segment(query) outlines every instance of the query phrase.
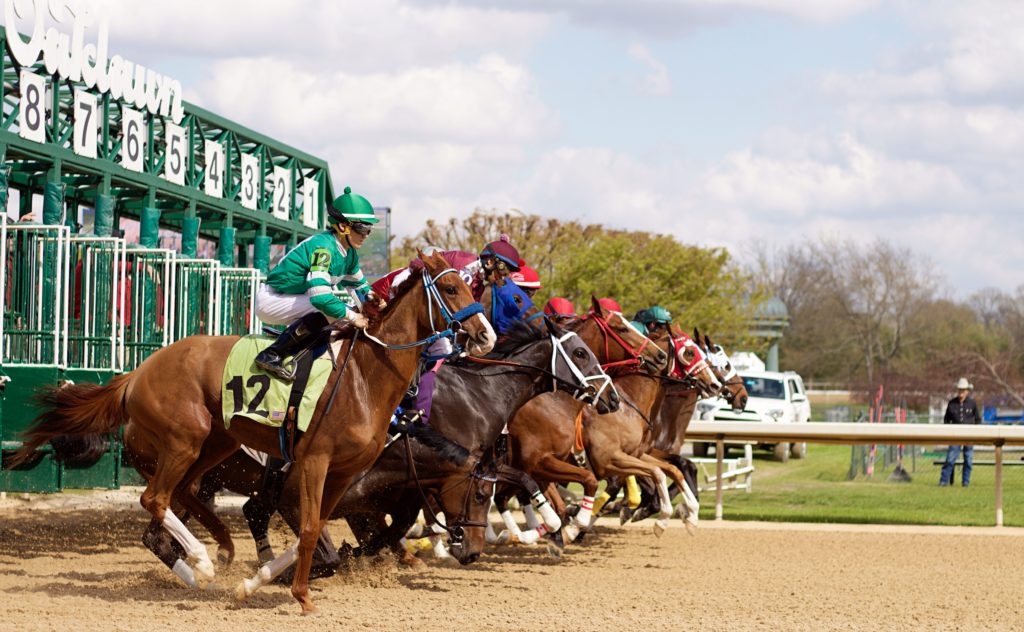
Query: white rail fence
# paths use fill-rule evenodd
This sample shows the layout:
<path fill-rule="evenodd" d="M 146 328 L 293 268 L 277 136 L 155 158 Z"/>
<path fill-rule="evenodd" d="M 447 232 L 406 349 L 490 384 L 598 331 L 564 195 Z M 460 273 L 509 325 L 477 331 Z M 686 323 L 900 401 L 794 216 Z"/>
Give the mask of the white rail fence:
<path fill-rule="evenodd" d="M 762 443 L 797 442 L 851 445 L 864 444 L 953 445 L 980 445 L 993 446 L 995 450 L 995 526 L 1003 526 L 1003 446 L 1024 446 L 1024 427 L 977 425 L 816 423 L 789 423 L 767 424 L 751 422 L 713 422 L 693 421 L 687 429 L 687 440 L 711 442 L 716 443 L 716 499 L 715 520 L 721 520 L 723 515 L 722 492 L 724 441 L 732 441 Z"/>

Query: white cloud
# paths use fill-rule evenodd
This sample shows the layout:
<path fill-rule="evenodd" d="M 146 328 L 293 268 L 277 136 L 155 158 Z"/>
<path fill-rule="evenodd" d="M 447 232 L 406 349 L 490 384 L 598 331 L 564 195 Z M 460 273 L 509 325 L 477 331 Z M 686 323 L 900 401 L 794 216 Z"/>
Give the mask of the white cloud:
<path fill-rule="evenodd" d="M 638 43 L 633 43 L 628 50 L 629 56 L 644 65 L 649 73 L 644 77 L 643 84 L 645 90 L 657 96 L 666 96 L 672 93 L 672 85 L 667 66 L 655 57 L 648 47 Z"/>

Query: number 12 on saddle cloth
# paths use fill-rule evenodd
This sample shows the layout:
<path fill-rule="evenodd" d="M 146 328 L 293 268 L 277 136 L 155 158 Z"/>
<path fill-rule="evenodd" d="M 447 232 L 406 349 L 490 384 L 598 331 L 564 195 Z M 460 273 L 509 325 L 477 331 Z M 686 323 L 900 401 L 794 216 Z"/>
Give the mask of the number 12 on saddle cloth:
<path fill-rule="evenodd" d="M 273 342 L 273 338 L 257 335 L 242 337 L 231 349 L 226 363 L 222 379 L 222 410 L 225 427 L 230 427 L 230 419 L 235 416 L 242 416 L 262 424 L 277 428 L 284 422 L 293 385 L 274 378 L 257 367 L 254 362 L 256 355 Z M 315 407 L 325 387 L 333 366 L 331 360 L 327 356 L 315 359 L 297 412 L 297 429 L 303 432 L 307 430 Z"/>

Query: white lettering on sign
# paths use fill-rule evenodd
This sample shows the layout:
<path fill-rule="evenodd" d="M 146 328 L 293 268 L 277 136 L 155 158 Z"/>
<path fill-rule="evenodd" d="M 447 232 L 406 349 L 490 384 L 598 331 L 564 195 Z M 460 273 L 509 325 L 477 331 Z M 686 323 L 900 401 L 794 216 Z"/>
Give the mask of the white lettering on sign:
<path fill-rule="evenodd" d="M 74 94 L 73 131 L 73 150 L 77 155 L 95 159 L 97 155 L 97 150 L 99 123 L 99 118 L 97 114 L 98 100 L 94 94 L 81 90 L 75 90 Z"/>
<path fill-rule="evenodd" d="M 98 22 L 96 44 L 85 42 L 85 31 L 96 23 L 91 7 L 86 0 L 4 0 L 4 14 L 6 38 L 12 56 L 24 69 L 33 66 L 42 57 L 48 73 L 57 75 L 72 82 L 82 81 L 87 88 L 93 88 L 154 114 L 169 117 L 176 123 L 180 123 L 184 115 L 182 87 L 180 82 L 114 55 L 108 60 L 108 25 L 104 18 Z M 58 31 L 56 27 L 45 28 L 47 12 L 57 25 L 71 19 L 71 35 Z M 17 20 L 32 22 L 31 30 L 27 40 L 17 31 Z"/>
<path fill-rule="evenodd" d="M 318 228 L 319 204 L 319 184 L 314 178 L 304 178 L 303 183 L 303 222 L 307 227 L 314 228 Z"/>
<path fill-rule="evenodd" d="M 207 195 L 219 198 L 223 196 L 224 171 L 225 151 L 222 145 L 216 141 L 206 140 L 205 143 L 204 152 L 206 159 L 204 185 L 204 190 Z"/>
<path fill-rule="evenodd" d="M 146 133 L 146 123 L 144 115 L 140 112 L 122 106 L 122 128 L 121 165 L 127 169 L 142 173 L 144 166 L 144 153 Z"/>
<path fill-rule="evenodd" d="M 243 153 L 240 157 L 241 159 L 241 183 L 239 195 L 241 204 L 247 208 L 253 210 L 257 210 L 262 173 L 260 169 L 260 161 L 258 156 Z"/>
<path fill-rule="evenodd" d="M 23 69 L 20 73 L 20 80 L 21 94 L 19 120 L 19 135 L 28 140 L 41 143 L 45 142 L 46 127 L 46 78 Z"/>
<path fill-rule="evenodd" d="M 166 140 L 164 162 L 164 177 L 169 181 L 181 185 L 185 185 L 185 178 L 186 164 L 188 152 L 185 128 L 166 121 L 165 126 L 165 134 Z"/>
<path fill-rule="evenodd" d="M 273 216 L 286 221 L 290 218 L 291 202 L 292 176 L 291 169 L 286 167 L 274 166 Z"/>

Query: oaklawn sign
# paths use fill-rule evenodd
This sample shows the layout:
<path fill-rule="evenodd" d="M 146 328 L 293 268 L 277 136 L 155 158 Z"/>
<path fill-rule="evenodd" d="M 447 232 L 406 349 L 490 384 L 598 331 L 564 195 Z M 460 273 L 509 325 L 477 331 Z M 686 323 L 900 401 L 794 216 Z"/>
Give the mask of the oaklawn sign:
<path fill-rule="evenodd" d="M 4 0 L 4 17 L 7 43 L 13 57 L 23 68 L 30 68 L 42 58 L 47 72 L 76 83 L 80 81 L 87 87 L 109 94 L 113 98 L 171 119 L 179 124 L 184 116 L 184 109 L 181 83 L 114 54 L 108 59 L 108 26 L 104 17 L 97 20 L 87 0 Z M 71 34 L 59 31 L 54 25 L 46 29 L 47 13 L 56 26 L 71 20 Z M 26 40 L 18 31 L 18 21 L 32 25 Z M 86 31 L 97 25 L 95 43 L 86 42 Z"/>

